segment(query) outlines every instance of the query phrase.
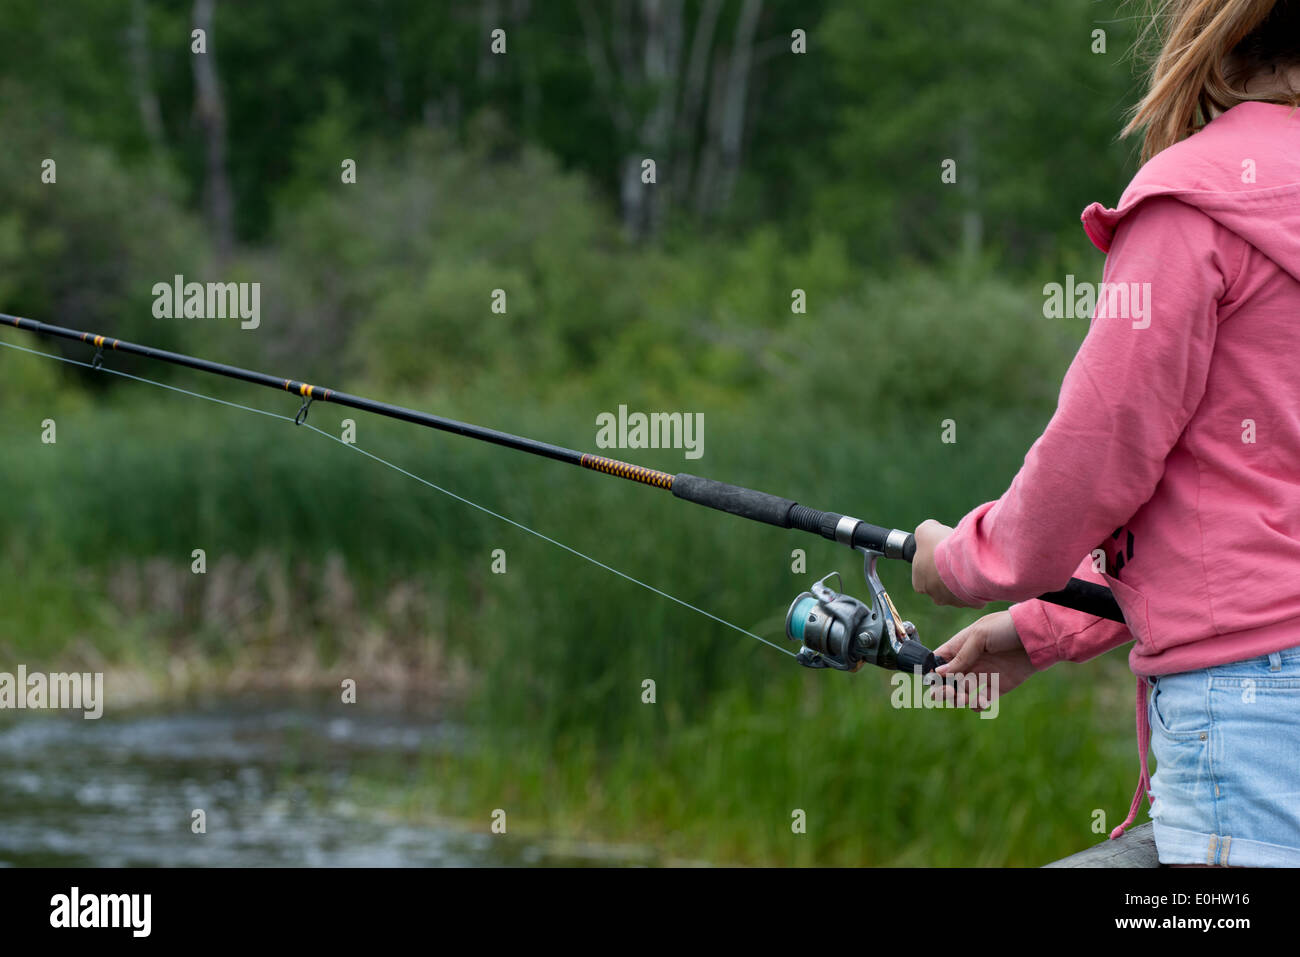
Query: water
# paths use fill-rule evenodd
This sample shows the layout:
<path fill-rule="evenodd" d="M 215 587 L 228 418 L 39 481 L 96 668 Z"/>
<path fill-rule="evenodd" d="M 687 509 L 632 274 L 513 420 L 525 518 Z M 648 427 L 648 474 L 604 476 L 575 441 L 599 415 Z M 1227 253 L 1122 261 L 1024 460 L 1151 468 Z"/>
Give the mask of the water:
<path fill-rule="evenodd" d="M 464 733 L 449 723 L 391 713 L 354 712 L 350 717 L 304 703 L 241 705 L 226 702 L 177 712 L 145 712 L 93 721 L 51 713 L 9 714 L 0 725 L 0 865 L 135 866 L 526 866 L 628 862 L 638 856 L 635 850 L 575 847 L 410 823 L 357 805 L 347 786 L 354 769 L 376 767 L 400 774 L 427 753 L 467 746 Z M 196 807 L 206 811 L 206 834 L 191 832 L 191 814 Z"/>

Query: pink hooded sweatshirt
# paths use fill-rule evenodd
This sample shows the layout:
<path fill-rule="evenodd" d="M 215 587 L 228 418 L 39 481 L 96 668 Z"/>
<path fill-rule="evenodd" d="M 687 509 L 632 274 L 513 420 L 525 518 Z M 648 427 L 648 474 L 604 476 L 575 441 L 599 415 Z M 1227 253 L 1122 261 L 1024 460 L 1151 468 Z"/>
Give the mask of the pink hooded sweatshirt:
<path fill-rule="evenodd" d="M 1138 679 L 1137 713 L 1141 774 L 1128 819 L 1110 835 L 1115 838 L 1132 822 L 1148 785 L 1145 677 L 1202 669 L 1300 645 L 1300 112 L 1284 105 L 1249 102 L 1238 105 L 1144 164 L 1113 210 L 1094 203 L 1081 215 L 1088 237 L 1107 257 L 1089 331 L 1065 377 L 1055 413 L 1004 496 L 971 511 L 936 551 L 937 572 L 953 594 L 972 604 L 1009 600 L 1015 626 L 1035 668 L 1088 659 L 1135 639 L 1129 662 Z M 1108 585 L 1123 610 L 1127 626 L 1026 598 L 1063 587 L 1071 575 Z"/>

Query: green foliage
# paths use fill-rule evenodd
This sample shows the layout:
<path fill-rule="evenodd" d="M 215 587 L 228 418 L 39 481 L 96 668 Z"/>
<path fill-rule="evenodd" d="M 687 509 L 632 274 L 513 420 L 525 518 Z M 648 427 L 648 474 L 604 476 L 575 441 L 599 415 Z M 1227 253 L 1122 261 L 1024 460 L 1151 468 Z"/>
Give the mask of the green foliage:
<path fill-rule="evenodd" d="M 817 314 L 788 324 L 771 351 L 794 395 L 815 393 L 846 407 L 866 390 L 872 407 L 886 415 L 903 410 L 932 410 L 957 416 L 971 408 L 1049 408 L 1065 369 L 1087 326 L 1043 319 L 1041 291 L 1025 285 L 957 276 L 943 277 L 913 269 L 892 280 L 864 282 L 855 295 L 835 300 Z"/>
<path fill-rule="evenodd" d="M 0 294 L 6 311 L 60 325 L 110 330 L 119 338 L 148 337 L 155 346 L 180 349 L 185 339 L 179 326 L 152 319 L 152 285 L 158 281 L 170 281 L 173 273 L 201 271 L 207 248 L 189 213 L 178 201 L 173 180 L 163 167 L 126 167 L 111 150 L 78 139 L 26 88 L 6 84 L 0 94 L 5 99 L 4 132 L 6 148 L 0 152 Z M 44 160 L 54 159 L 54 183 L 43 182 Z"/>
<path fill-rule="evenodd" d="M 1031 3 L 999 0 L 974 7 L 960 0 L 935 0 L 923 4 L 890 0 L 884 2 L 836 4 L 821 24 L 818 36 L 836 58 L 840 119 L 830 139 L 837 171 L 816 194 L 819 217 L 852 235 L 856 252 L 880 261 L 909 256 L 930 260 L 969 254 L 987 242 L 1009 263 L 1031 265 L 1054 255 L 1065 223 L 1076 242 L 1078 212 L 1091 201 L 1118 199 L 1130 151 L 1113 143 L 1132 78 L 1124 57 L 1134 34 L 1128 21 L 1103 20 L 1100 5 L 1066 0 Z M 1092 53 L 1092 30 L 1103 25 L 1108 35 L 1106 53 Z M 941 162 L 956 160 L 956 183 L 941 182 Z"/>
<path fill-rule="evenodd" d="M 295 305 L 275 322 L 277 337 L 293 341 L 297 356 L 341 348 L 366 357 L 365 370 L 376 383 L 402 385 L 464 381 L 486 369 L 501 367 L 539 378 L 592 366 L 603 346 L 637 306 L 623 279 L 635 277 L 612 220 L 579 177 L 559 171 L 551 159 L 531 148 L 504 156 L 494 155 L 499 146 L 489 133 L 465 150 L 432 133 L 415 133 L 396 145 L 358 150 L 358 182 L 354 185 L 333 184 L 282 208 L 275 233 L 289 299 Z M 505 291 L 505 313 L 492 310 L 494 289 Z"/>
<path fill-rule="evenodd" d="M 1126 55 L 1136 27 L 1110 4 L 1052 0 L 1029 4 L 1006 0 L 975 6 L 955 0 L 855 2 L 851 0 L 764 0 L 740 183 L 720 221 L 731 233 L 774 222 L 804 239 L 822 231 L 842 236 L 857 256 L 882 268 L 902 258 L 941 259 L 961 249 L 964 215 L 982 221 L 983 243 L 1019 267 L 1055 257 L 1077 239 L 1076 215 L 1090 201 L 1116 198 L 1133 150 L 1111 144 L 1136 84 Z M 320 183 L 337 182 L 337 163 L 374 139 L 392 141 L 414 126 L 437 126 L 463 141 L 484 109 L 496 113 L 510 143 L 541 148 L 597 185 L 609 205 L 617 201 L 619 166 L 629 151 L 644 148 L 615 129 L 606 98 L 585 58 L 583 21 L 575 4 L 529 4 L 522 20 L 508 18 L 509 56 L 486 57 L 484 9 L 466 0 L 442 2 L 304 0 L 293 4 L 218 5 L 212 41 L 231 133 L 227 145 L 241 235 L 253 240 L 269 236 L 280 195 L 311 165 Z M 57 5 L 15 0 L 0 11 L 1 77 L 16 78 L 47 96 L 71 131 L 134 158 L 160 153 L 184 176 L 188 197 L 197 201 L 205 175 L 203 134 L 195 122 L 188 1 L 180 0 L 65 0 Z M 730 52 L 739 4 L 726 4 L 713 39 L 719 57 Z M 668 224 L 674 234 L 694 232 L 690 196 L 683 194 Z M 631 108 L 653 103 L 660 89 L 645 84 L 621 90 Z M 151 96 L 161 116 L 161 142 L 151 143 L 142 117 Z M 938 163 L 948 157 L 959 161 L 958 185 L 940 184 Z M 809 33 L 807 54 L 788 52 L 795 26 Z M 700 18 L 700 2 L 683 6 L 690 41 Z M 1107 52 L 1094 54 L 1092 30 L 1107 31 Z M 667 188 L 675 178 L 674 157 L 661 162 Z M 332 124 L 340 135 L 322 138 L 321 128 Z M 142 48 L 129 41 L 141 29 Z"/>
<path fill-rule="evenodd" d="M 90 403 L 83 393 L 69 389 L 58 368 L 53 362 L 22 358 L 3 348 L 0 352 L 0 407 L 11 422 L 21 422 L 29 428 L 29 436 L 39 436 L 39 423 L 48 417 L 72 410 L 79 410 Z M 0 340 L 28 349 L 35 347 L 48 352 L 52 349 L 48 343 L 33 343 L 30 335 L 0 328 Z"/>

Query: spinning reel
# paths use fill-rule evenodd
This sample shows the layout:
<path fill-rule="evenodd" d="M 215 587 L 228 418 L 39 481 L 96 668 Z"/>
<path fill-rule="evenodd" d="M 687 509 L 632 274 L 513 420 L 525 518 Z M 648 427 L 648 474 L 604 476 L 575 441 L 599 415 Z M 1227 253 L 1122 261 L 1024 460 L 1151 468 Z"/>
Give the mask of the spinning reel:
<path fill-rule="evenodd" d="M 787 613 L 785 630 L 788 638 L 802 643 L 796 658 L 805 667 L 857 671 L 867 662 L 891 670 L 927 674 L 944 662 L 916 639 L 916 627 L 900 617 L 877 574 L 877 562 L 885 553 L 856 545 L 864 555 L 864 574 L 871 602 L 867 604 L 849 595 L 838 593 L 826 584 L 832 578 L 840 579 L 838 571 L 825 576 L 796 598 Z"/>

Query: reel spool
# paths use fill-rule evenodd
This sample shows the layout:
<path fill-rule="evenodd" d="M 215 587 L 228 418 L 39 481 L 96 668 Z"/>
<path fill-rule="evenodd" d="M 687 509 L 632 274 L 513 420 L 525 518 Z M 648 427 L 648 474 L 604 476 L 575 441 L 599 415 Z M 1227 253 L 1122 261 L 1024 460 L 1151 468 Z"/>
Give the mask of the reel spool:
<path fill-rule="evenodd" d="M 915 639 L 916 629 L 912 622 L 902 621 L 878 576 L 875 566 L 884 553 L 864 548 L 858 548 L 864 555 L 864 574 L 871 599 L 870 606 L 857 598 L 833 590 L 827 583 L 831 578 L 840 579 L 838 571 L 826 576 L 795 598 L 787 613 L 785 630 L 788 638 L 801 643 L 797 658 L 800 664 L 810 668 L 825 668 L 853 672 L 868 663 L 891 670 L 927 674 L 944 661 Z"/>

